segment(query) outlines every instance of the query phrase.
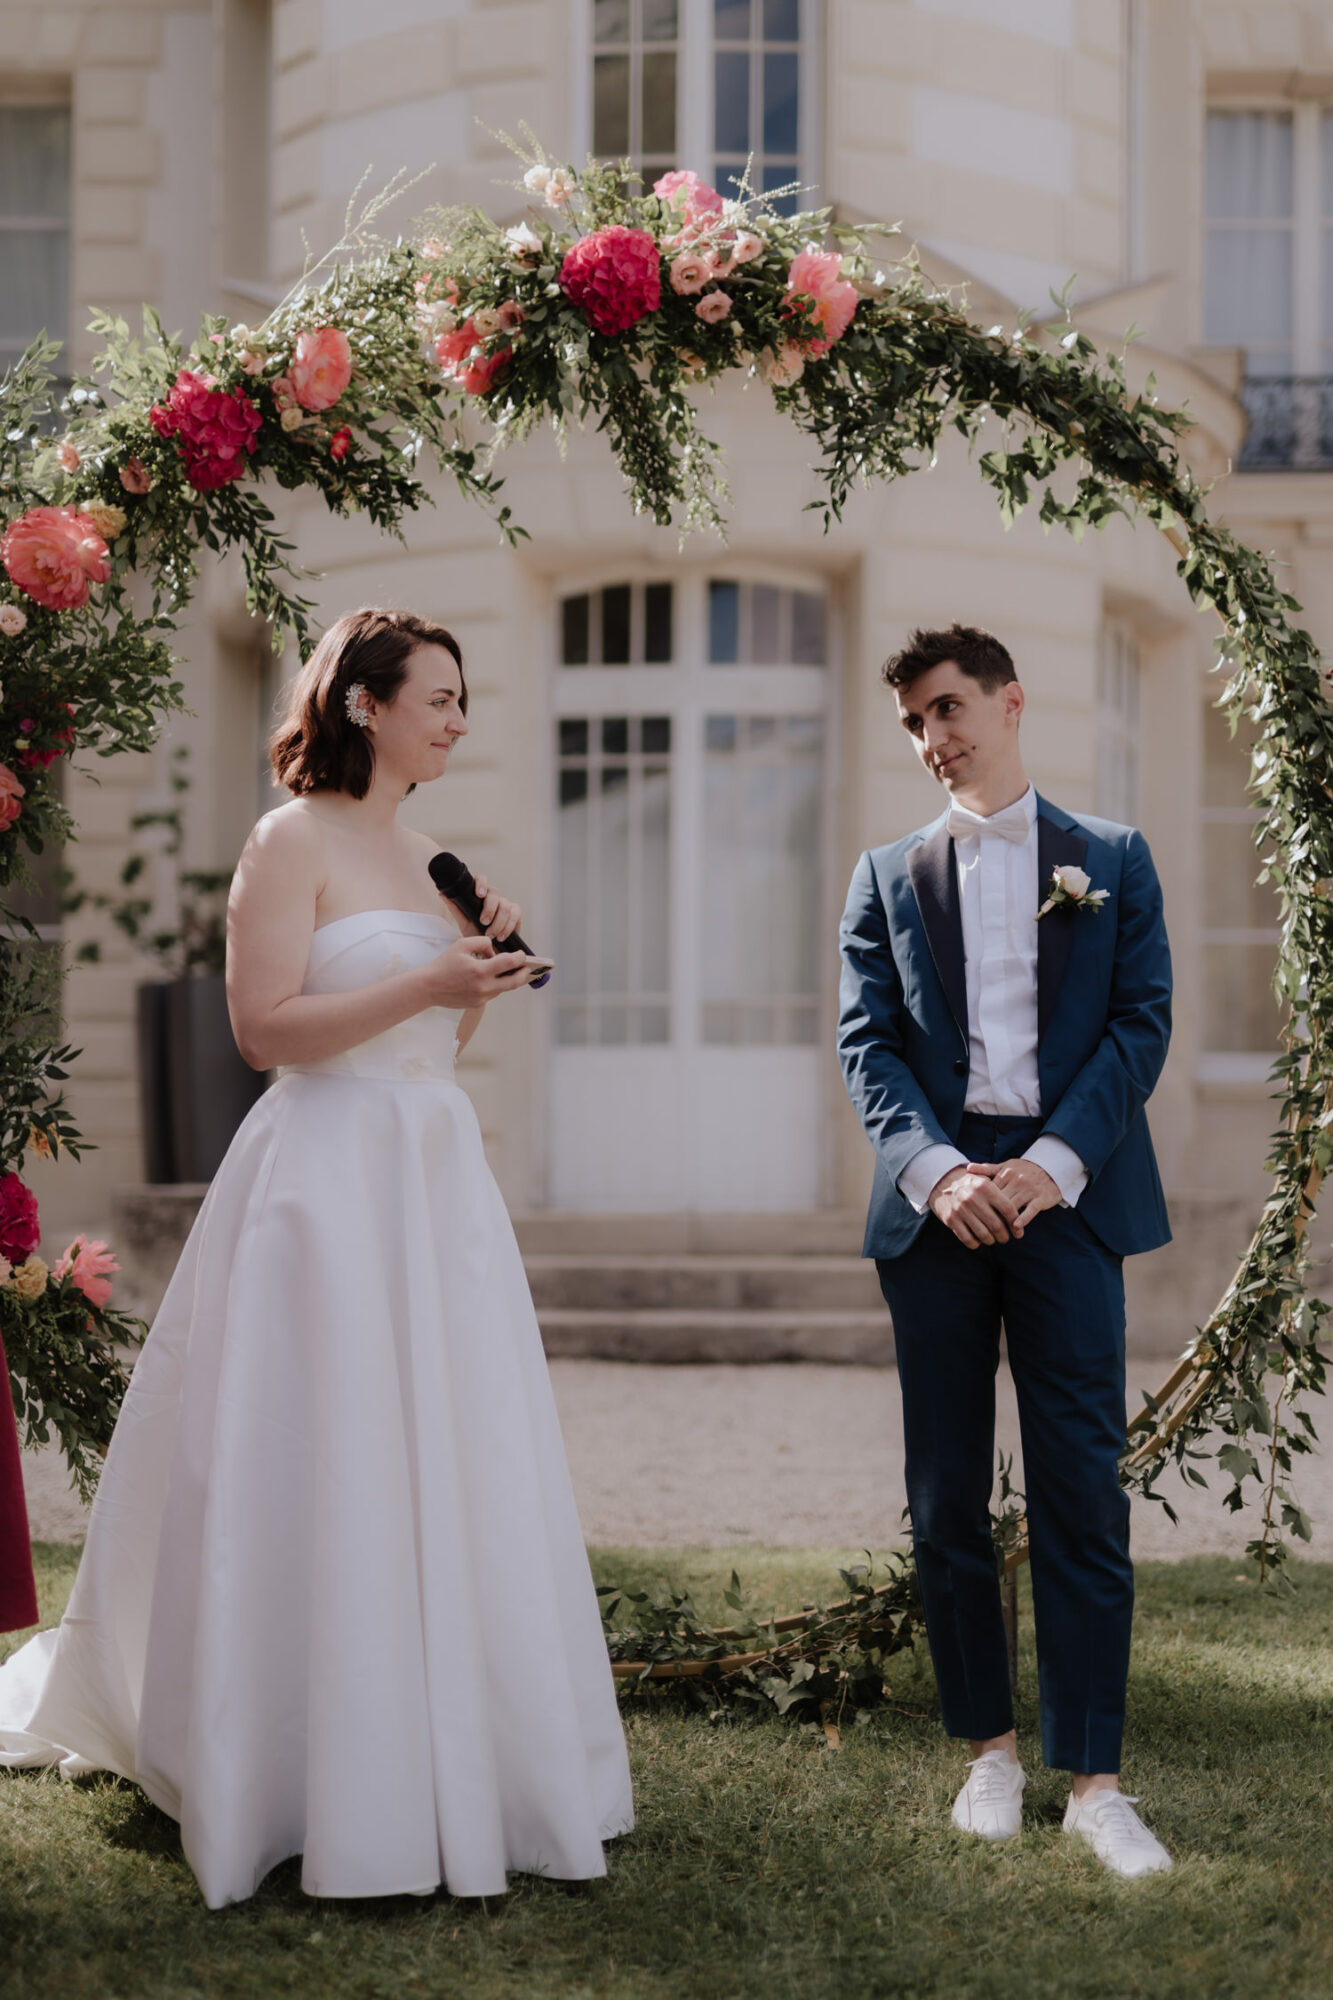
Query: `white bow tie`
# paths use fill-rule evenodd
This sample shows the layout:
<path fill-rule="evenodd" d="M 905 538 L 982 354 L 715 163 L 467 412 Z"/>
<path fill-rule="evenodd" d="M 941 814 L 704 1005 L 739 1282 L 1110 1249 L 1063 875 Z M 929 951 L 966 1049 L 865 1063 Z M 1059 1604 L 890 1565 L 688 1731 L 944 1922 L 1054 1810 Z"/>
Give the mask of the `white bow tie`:
<path fill-rule="evenodd" d="M 978 839 L 984 836 L 994 835 L 1018 844 L 1026 842 L 1030 832 L 1030 823 L 1024 801 L 1020 800 L 993 816 L 983 818 L 956 804 L 950 807 L 947 820 L 947 831 L 953 839 Z"/>

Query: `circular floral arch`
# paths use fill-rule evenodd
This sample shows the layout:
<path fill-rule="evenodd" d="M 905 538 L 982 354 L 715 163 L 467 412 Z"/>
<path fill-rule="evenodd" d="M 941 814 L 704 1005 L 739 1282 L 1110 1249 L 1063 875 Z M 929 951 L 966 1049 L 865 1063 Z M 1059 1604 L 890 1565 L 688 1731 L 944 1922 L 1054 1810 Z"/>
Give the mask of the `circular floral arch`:
<path fill-rule="evenodd" d="M 725 497 L 717 450 L 700 428 L 691 389 L 739 369 L 755 375 L 816 450 L 826 530 L 854 489 L 929 465 L 946 425 L 977 446 L 976 463 L 1008 522 L 1039 493 L 1039 518 L 1078 535 L 1117 514 L 1146 517 L 1170 538 L 1189 594 L 1219 613 L 1220 705 L 1255 724 L 1251 792 L 1262 813 L 1256 842 L 1283 909 L 1276 987 L 1286 1004 L 1271 1192 L 1252 1240 L 1216 1309 L 1131 1425 L 1125 1482 L 1150 1493 L 1164 1463 L 1220 1459 L 1234 1508 L 1253 1479 L 1265 1498 L 1256 1553 L 1268 1567 L 1308 1528 L 1285 1479 L 1314 1434 L 1299 1399 L 1325 1383 L 1317 1337 L 1326 1306 L 1305 1296 L 1309 1219 L 1333 1149 L 1333 1069 L 1327 1027 L 1333 1000 L 1333 722 L 1316 647 L 1263 558 L 1213 521 L 1178 445 L 1187 420 L 1128 387 L 1123 365 L 1076 330 L 981 329 L 907 257 L 885 258 L 884 230 L 831 226 L 827 210 L 785 218 L 762 196 L 725 200 L 690 174 L 668 174 L 645 196 L 626 195 L 627 170 L 554 168 L 531 146 L 523 157 L 528 219 L 505 229 L 477 211 L 436 213 L 409 239 L 384 242 L 374 224 L 398 183 L 349 216 L 342 241 L 255 330 L 209 318 L 188 353 L 146 312 L 142 336 L 101 314 L 92 377 L 52 405 L 53 344 L 38 342 L 5 382 L 0 494 L 0 1313 L 16 1407 L 30 1441 L 57 1434 L 81 1489 L 89 1491 L 125 1385 L 116 1350 L 138 1327 L 108 1303 L 108 1251 L 77 1241 L 49 1272 L 37 1254 L 39 1216 L 22 1174 L 25 1154 L 81 1144 L 60 1090 L 71 1053 L 52 1026 L 48 966 L 12 900 L 30 857 L 71 831 L 53 779 L 62 755 L 146 750 L 182 694 L 173 672 L 171 626 L 194 587 L 200 548 L 240 550 L 252 611 L 308 647 L 308 608 L 263 488 L 318 489 L 334 513 L 364 512 L 391 533 L 426 496 L 416 466 L 424 451 L 515 540 L 520 536 L 491 468 L 495 451 L 540 423 L 597 420 L 622 468 L 632 508 L 686 529 L 722 525 Z M 773 1677 L 799 1709 L 828 1679 L 819 1661 L 877 1660 L 912 1614 L 910 1564 L 881 1585 L 850 1577 L 851 1597 L 812 1638 L 804 1614 L 792 1639 L 770 1629 L 737 1658 L 752 1688 Z M 665 1674 L 732 1656 L 753 1625 L 710 1634 L 678 1599 L 647 1606 L 616 1599 L 612 1649 Z M 1078 467 L 1071 497 L 1057 497 L 1054 474 Z M 1021 1526 L 1009 1520 L 1010 1562 L 1022 1558 Z"/>

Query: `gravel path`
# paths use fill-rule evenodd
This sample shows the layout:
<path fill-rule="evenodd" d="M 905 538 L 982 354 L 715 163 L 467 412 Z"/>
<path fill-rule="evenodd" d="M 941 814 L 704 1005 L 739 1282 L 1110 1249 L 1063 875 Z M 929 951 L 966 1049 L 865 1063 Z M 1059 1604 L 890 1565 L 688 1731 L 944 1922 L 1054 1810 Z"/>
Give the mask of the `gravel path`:
<path fill-rule="evenodd" d="M 898 1541 L 904 1500 L 900 1409 L 894 1370 L 811 1365 L 673 1366 L 566 1360 L 551 1369 L 584 1529 L 592 1544 L 666 1547 L 746 1543 L 882 1550 Z M 1157 1506 L 1134 1503 L 1134 1553 L 1142 1559 L 1171 1559 L 1195 1553 L 1240 1553 L 1256 1529 L 1253 1508 L 1235 1516 L 1222 1509 L 1221 1491 L 1189 1489 L 1172 1471 L 1162 1485 L 1182 1519 L 1177 1530 Z M 86 1515 L 68 1488 L 62 1460 L 50 1449 L 24 1456 L 32 1535 L 38 1540 L 69 1541 L 82 1537 Z M 1333 1451 L 1298 1464 L 1296 1489 L 1315 1526 L 1312 1556 L 1333 1559 Z M 1004 1369 L 999 1380 L 998 1444 L 1018 1455 L 1018 1433 L 1012 1386 Z"/>

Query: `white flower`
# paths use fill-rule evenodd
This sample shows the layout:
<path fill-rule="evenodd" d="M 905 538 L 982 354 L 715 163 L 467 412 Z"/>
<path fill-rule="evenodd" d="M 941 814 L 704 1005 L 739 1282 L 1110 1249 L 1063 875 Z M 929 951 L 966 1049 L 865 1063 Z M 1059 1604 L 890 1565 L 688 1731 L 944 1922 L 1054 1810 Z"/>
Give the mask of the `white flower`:
<path fill-rule="evenodd" d="M 281 428 L 286 432 L 291 432 L 303 425 L 305 421 L 305 412 L 297 405 L 293 403 L 282 408 L 280 419 Z"/>
<path fill-rule="evenodd" d="M 26 614 L 15 604 L 0 604 L 0 632 L 9 637 L 17 636 L 25 629 L 27 622 Z"/>
<path fill-rule="evenodd" d="M 545 194 L 552 176 L 552 169 L 540 163 L 528 168 L 523 177 L 523 184 L 528 190 L 541 195 Z"/>
<path fill-rule="evenodd" d="M 476 310 L 471 316 L 477 335 L 483 340 L 492 338 L 501 328 L 503 323 L 499 308 L 487 306 Z"/>
<path fill-rule="evenodd" d="M 1090 888 L 1091 878 L 1081 867 L 1070 864 L 1054 868 L 1054 878 L 1070 897 L 1075 900 L 1080 900 Z"/>
<path fill-rule="evenodd" d="M 454 331 L 459 323 L 457 310 L 444 300 L 420 304 L 416 309 L 415 316 L 418 326 L 431 336 Z"/>
<path fill-rule="evenodd" d="M 576 182 L 572 173 L 566 168 L 558 168 L 551 171 L 544 190 L 544 198 L 548 206 L 557 209 L 564 207 L 576 191 Z"/>
<path fill-rule="evenodd" d="M 522 222 L 505 231 L 505 242 L 514 261 L 524 265 L 539 261 L 544 245 L 541 237 L 528 223 Z"/>

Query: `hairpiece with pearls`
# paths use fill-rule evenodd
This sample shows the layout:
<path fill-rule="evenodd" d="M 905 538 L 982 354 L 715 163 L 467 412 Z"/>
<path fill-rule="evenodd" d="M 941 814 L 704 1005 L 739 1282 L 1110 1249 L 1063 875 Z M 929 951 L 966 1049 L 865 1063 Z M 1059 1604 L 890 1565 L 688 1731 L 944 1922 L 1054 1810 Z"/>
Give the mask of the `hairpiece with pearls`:
<path fill-rule="evenodd" d="M 369 711 L 361 705 L 367 691 L 362 683 L 357 682 L 349 685 L 345 699 L 345 707 L 348 718 L 358 727 L 365 728 L 369 725 L 370 717 Z"/>

